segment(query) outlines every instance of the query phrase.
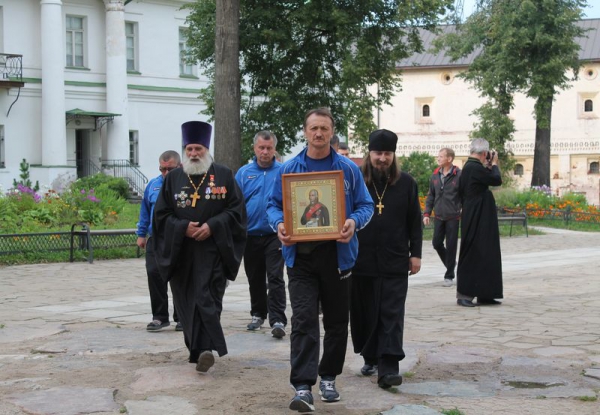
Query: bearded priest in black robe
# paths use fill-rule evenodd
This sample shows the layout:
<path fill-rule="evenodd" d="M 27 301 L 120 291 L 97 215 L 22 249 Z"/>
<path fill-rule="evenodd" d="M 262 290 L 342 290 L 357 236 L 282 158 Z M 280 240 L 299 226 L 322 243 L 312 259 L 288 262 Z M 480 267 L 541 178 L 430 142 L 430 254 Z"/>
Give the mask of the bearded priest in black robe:
<path fill-rule="evenodd" d="M 477 305 L 498 305 L 502 303 L 496 299 L 503 299 L 502 263 L 501 259 L 500 238 L 495 200 L 489 186 L 500 186 L 502 182 L 501 172 L 498 165 L 498 156 L 496 152 L 490 152 L 488 140 L 477 138 L 470 143 L 470 155 L 463 168 L 462 174 L 459 180 L 459 193 L 462 205 L 461 228 L 461 240 L 457 270 L 457 304 L 466 307 L 476 307 L 472 300 L 477 297 Z"/>
<path fill-rule="evenodd" d="M 369 224 L 358 233 L 359 251 L 351 281 L 351 333 L 355 353 L 361 353 L 365 363 L 360 372 L 366 377 L 378 373 L 378 386 L 385 389 L 402 384 L 402 377 L 399 373 L 399 361 L 404 358 L 403 341 L 405 307 L 408 285 L 408 277 L 419 272 L 421 265 L 422 239 L 421 212 L 416 181 L 408 174 L 400 171 L 395 153 L 397 142 L 397 135 L 391 131 L 383 129 L 372 132 L 369 137 L 369 151 L 361 168 L 369 193 L 376 203 L 374 214 Z"/>
<path fill-rule="evenodd" d="M 193 120 L 182 125 L 184 156 L 183 166 L 168 173 L 156 203 L 154 211 L 154 224 L 157 261 L 162 277 L 171 283 L 175 306 L 183 327 L 185 343 L 189 351 L 189 361 L 196 364 L 196 371 L 206 372 L 214 363 L 213 349 L 221 356 L 227 354 L 227 348 L 220 320 L 223 298 L 228 279 L 235 280 L 245 247 L 247 218 L 242 194 L 230 168 L 214 163 L 209 151 L 212 128 L 210 124 Z"/>

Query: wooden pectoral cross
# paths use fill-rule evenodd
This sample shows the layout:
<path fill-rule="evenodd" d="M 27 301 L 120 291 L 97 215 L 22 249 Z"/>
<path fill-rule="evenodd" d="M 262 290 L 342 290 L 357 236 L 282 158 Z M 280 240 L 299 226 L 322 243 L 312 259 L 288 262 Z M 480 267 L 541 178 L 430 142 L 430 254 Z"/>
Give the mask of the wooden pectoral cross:
<path fill-rule="evenodd" d="M 196 206 L 196 201 L 199 199 L 201 199 L 201 195 L 200 197 L 197 192 L 196 192 L 192 194 L 191 199 L 192 197 L 192 202 L 191 206 L 194 207 Z"/>
<path fill-rule="evenodd" d="M 377 207 L 379 212 L 377 213 L 380 215 L 382 214 L 382 210 L 384 207 L 384 205 L 383 205 L 381 200 L 380 200 L 378 205 L 377 203 L 376 207 Z"/>

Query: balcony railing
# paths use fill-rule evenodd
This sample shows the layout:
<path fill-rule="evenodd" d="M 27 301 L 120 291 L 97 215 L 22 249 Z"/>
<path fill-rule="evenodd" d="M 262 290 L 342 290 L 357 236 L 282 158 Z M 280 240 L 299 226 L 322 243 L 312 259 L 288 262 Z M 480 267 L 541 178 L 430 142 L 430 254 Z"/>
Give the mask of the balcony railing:
<path fill-rule="evenodd" d="M 23 82 L 22 65 L 22 55 L 12 54 L 0 53 L 0 82 L 10 82 L 21 83 Z"/>

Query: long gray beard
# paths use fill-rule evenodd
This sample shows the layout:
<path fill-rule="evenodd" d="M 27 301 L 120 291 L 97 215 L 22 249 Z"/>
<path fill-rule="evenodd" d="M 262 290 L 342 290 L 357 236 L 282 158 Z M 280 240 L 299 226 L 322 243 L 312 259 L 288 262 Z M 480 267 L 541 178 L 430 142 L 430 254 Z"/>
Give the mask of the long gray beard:
<path fill-rule="evenodd" d="M 206 173 L 210 167 L 213 162 L 213 157 L 208 153 L 198 161 L 192 161 L 184 156 L 184 160 L 182 164 L 184 172 L 189 175 L 200 175 Z"/>

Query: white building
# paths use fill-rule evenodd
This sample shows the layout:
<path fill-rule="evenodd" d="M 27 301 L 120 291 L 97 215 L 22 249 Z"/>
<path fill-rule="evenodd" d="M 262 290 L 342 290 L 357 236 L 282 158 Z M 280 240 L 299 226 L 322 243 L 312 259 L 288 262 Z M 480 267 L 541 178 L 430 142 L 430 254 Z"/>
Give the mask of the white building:
<path fill-rule="evenodd" d="M 19 165 L 23 158 L 31 164 L 30 177 L 42 184 L 58 186 L 77 177 L 93 173 L 100 169 L 112 171 L 128 178 L 133 186 L 143 186 L 144 177 L 158 176 L 158 156 L 165 150 L 181 151 L 181 123 L 191 120 L 207 120 L 200 112 L 206 107 L 198 97 L 205 81 L 198 77 L 198 68 L 183 61 L 180 52 L 185 46 L 185 19 L 189 12 L 180 8 L 192 0 L 0 0 L 0 88 L 6 90 L 0 96 L 0 184 L 6 190 L 19 175 Z"/>
<path fill-rule="evenodd" d="M 435 157 L 441 147 L 452 147 L 458 156 L 457 164 L 461 165 L 468 155 L 469 133 L 477 119 L 471 113 L 483 103 L 477 91 L 456 76 L 468 66 L 472 56 L 454 64 L 443 54 L 423 53 L 411 57 L 401 62 L 397 67 L 402 70 L 402 91 L 395 95 L 391 104 L 374 115 L 377 126 L 397 132 L 399 138 L 397 155 L 409 155 L 412 151 L 427 152 Z M 580 39 L 581 49 L 580 57 L 585 63 L 572 87 L 556 95 L 552 115 L 551 152 L 551 185 L 554 192 L 560 194 L 569 191 L 586 193 L 588 202 L 599 205 L 600 177 L 599 173 L 600 149 L 600 19 L 581 20 L 581 26 L 592 29 L 587 33 L 587 39 Z M 515 122 L 516 131 L 513 142 L 508 146 L 514 153 L 518 164 L 515 170 L 517 182 L 521 187 L 530 187 L 533 164 L 533 153 L 535 137 L 534 101 L 520 94 L 515 100 L 516 105 L 511 114 Z M 423 38 L 427 51 L 433 39 L 432 33 L 424 32 Z"/>

